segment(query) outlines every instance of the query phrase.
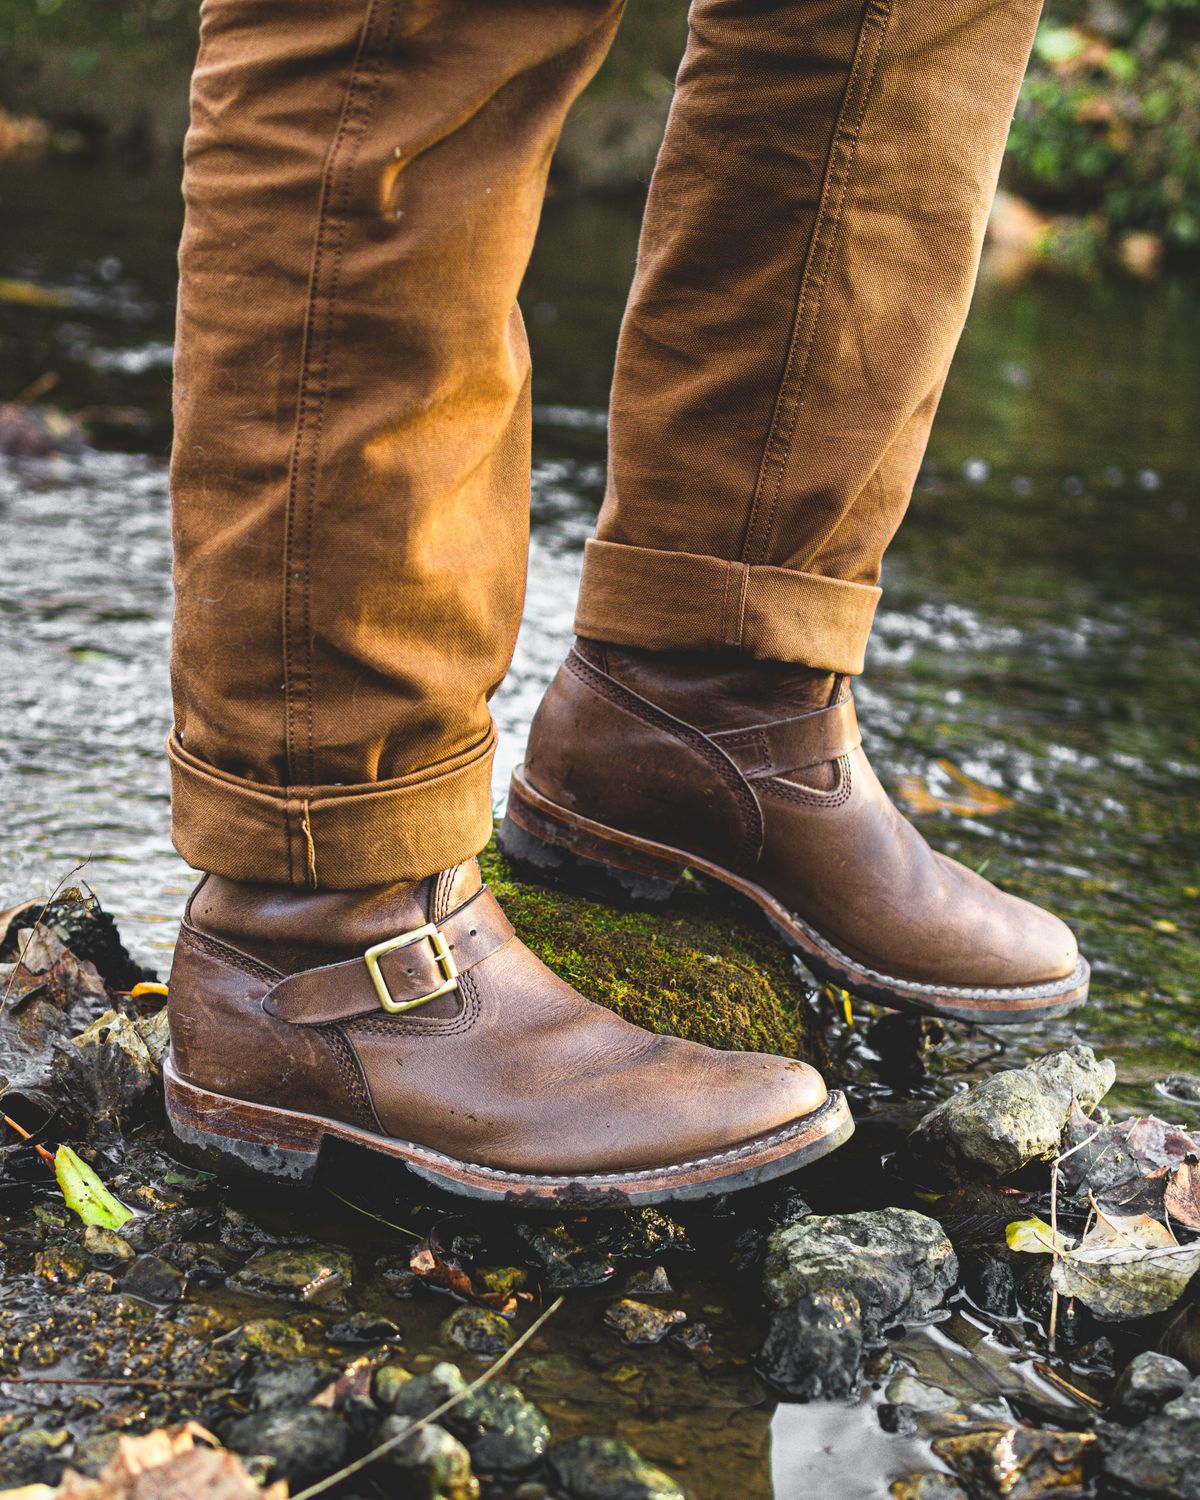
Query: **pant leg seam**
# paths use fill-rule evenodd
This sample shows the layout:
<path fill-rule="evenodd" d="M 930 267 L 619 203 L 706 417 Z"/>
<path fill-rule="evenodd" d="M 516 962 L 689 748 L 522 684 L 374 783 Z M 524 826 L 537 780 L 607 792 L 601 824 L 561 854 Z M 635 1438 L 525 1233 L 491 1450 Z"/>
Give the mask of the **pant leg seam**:
<path fill-rule="evenodd" d="M 310 785 L 316 782 L 314 734 L 311 572 L 319 454 L 324 422 L 330 354 L 352 176 L 382 73 L 382 58 L 367 56 L 383 0 L 368 0 L 361 36 L 347 85 L 337 131 L 330 147 L 322 177 L 317 231 L 305 318 L 296 428 L 291 455 L 285 527 L 284 599 L 284 657 L 285 727 L 289 783 Z M 321 302 L 325 302 L 320 359 L 313 361 Z M 381 41 L 390 36 L 399 0 L 388 0 L 387 21 Z M 298 623 L 295 583 L 296 563 L 302 562 Z M 352 151 L 343 165 L 340 155 L 353 129 Z M 325 262 L 331 262 L 327 292 L 322 286 Z M 304 753 L 296 751 L 303 714 Z M 302 665 L 296 678 L 296 657 Z"/>
<path fill-rule="evenodd" d="M 772 533 L 787 463 L 797 424 L 833 248 L 839 228 L 862 125 L 870 99 L 884 37 L 892 9 L 892 0 L 866 0 L 855 46 L 855 52 L 831 141 L 810 247 L 802 275 L 788 356 L 765 446 L 742 553 L 744 562 L 763 562 Z M 775 467 L 775 481 L 764 519 L 759 523 L 771 468 Z M 855 85 L 865 65 L 866 75 L 855 99 Z M 879 23 L 878 36 L 870 38 L 872 24 Z M 840 152 L 845 161 L 836 163 Z M 850 108 L 853 120 L 845 118 Z M 780 426 L 786 419 L 786 433 Z"/>

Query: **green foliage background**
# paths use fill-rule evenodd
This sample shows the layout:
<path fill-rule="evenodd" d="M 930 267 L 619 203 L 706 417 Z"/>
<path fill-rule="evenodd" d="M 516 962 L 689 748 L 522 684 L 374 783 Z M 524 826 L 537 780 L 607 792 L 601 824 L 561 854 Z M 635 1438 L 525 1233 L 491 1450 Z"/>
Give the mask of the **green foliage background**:
<path fill-rule="evenodd" d="M 1187 253 L 1200 245 L 1200 0 L 1049 0 L 1012 130 L 1005 175 L 1007 185 L 1047 212 L 1069 216 L 1063 230 L 1084 257 L 1130 230 L 1160 236 L 1170 252 Z M 197 11 L 195 0 L 0 0 L 0 106 L 44 114 L 55 124 L 174 149 L 182 130 Z M 652 162 L 686 28 L 686 0 L 633 0 L 613 53 L 570 121 L 558 162 L 560 173 L 587 186 L 627 186 L 645 178 Z"/>

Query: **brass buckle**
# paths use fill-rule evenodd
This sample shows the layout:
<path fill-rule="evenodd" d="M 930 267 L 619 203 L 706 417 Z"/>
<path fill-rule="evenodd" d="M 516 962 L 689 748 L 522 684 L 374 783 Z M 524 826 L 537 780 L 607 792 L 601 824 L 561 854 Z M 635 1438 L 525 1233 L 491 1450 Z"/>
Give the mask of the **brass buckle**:
<path fill-rule="evenodd" d="M 443 935 L 435 923 L 429 923 L 375 945 L 366 951 L 363 957 L 382 1007 L 386 1011 L 394 1014 L 409 1011 L 458 988 L 458 968 Z M 428 993 L 408 1001 L 396 1001 L 392 996 L 379 965 L 379 959 L 384 955 L 399 948 L 411 945 L 428 938 L 432 946 L 435 960 L 443 977 L 443 983 Z"/>

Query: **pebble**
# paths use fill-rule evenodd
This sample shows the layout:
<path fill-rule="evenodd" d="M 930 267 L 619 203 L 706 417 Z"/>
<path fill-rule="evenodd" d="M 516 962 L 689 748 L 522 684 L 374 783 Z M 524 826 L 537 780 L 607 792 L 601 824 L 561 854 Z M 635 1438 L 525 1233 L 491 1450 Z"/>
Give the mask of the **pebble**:
<path fill-rule="evenodd" d="M 348 1431 L 342 1418 L 326 1407 L 305 1406 L 298 1409 L 275 1409 L 242 1417 L 227 1425 L 223 1435 L 226 1445 L 242 1455 L 266 1455 L 274 1461 L 273 1476 L 286 1480 L 294 1490 L 336 1470 L 345 1458 L 348 1445 Z"/>
<path fill-rule="evenodd" d="M 496 1312 L 481 1307 L 461 1306 L 441 1325 L 441 1335 L 444 1340 L 456 1344 L 472 1355 L 483 1358 L 492 1358 L 504 1352 L 512 1343 L 513 1333 L 508 1322 Z"/>
<path fill-rule="evenodd" d="M 1083 1494 L 1088 1455 L 1096 1440 L 1094 1434 L 1006 1426 L 937 1439 L 933 1444 L 934 1452 L 972 1489 L 978 1489 L 987 1495 L 1002 1495 L 1007 1500 L 1040 1500 L 1044 1497 L 1063 1497 Z"/>
<path fill-rule="evenodd" d="M 383 1457 L 380 1464 L 399 1478 L 405 1500 L 476 1500 L 480 1492 L 479 1482 L 472 1472 L 470 1456 L 464 1446 L 442 1427 L 432 1424 L 414 1432 Z M 386 1418 L 376 1433 L 375 1443 L 383 1443 L 406 1429 L 409 1419 L 392 1415 Z"/>
<path fill-rule="evenodd" d="M 759 1359 L 760 1372 L 778 1391 L 796 1401 L 851 1399 L 858 1389 L 864 1342 L 862 1314 L 858 1298 L 850 1291 L 823 1289 L 802 1295 L 773 1315 Z"/>
<path fill-rule="evenodd" d="M 1101 1465 L 1105 1479 L 1116 1493 L 1142 1500 L 1200 1500 L 1200 1377 L 1193 1378 L 1186 1391 L 1167 1403 L 1161 1410 L 1107 1445 Z"/>
<path fill-rule="evenodd" d="M 260 1295 L 285 1298 L 306 1305 L 333 1307 L 343 1306 L 353 1278 L 353 1260 L 347 1251 L 333 1247 L 310 1245 L 301 1247 L 286 1247 L 260 1250 L 228 1281 L 236 1289 Z"/>
<path fill-rule="evenodd" d="M 178 1301 L 186 1288 L 186 1278 L 177 1268 L 155 1255 L 142 1255 L 133 1261 L 121 1282 L 121 1290 L 125 1294 L 156 1305 L 165 1305 Z"/>
<path fill-rule="evenodd" d="M 96 1225 L 90 1225 L 85 1228 L 83 1239 L 84 1249 L 94 1262 L 98 1263 L 104 1268 L 111 1268 L 122 1262 L 133 1259 L 135 1252 L 129 1242 L 114 1230 Z"/>
<path fill-rule="evenodd" d="M 1125 1369 L 1114 1387 L 1109 1404 L 1109 1414 L 1117 1420 L 1127 1424 L 1137 1423 L 1159 1412 L 1170 1401 L 1183 1394 L 1191 1383 L 1191 1372 L 1180 1361 L 1152 1351 L 1139 1354 Z"/>
<path fill-rule="evenodd" d="M 447 1412 L 442 1422 L 467 1446 L 474 1467 L 479 1474 L 503 1480 L 522 1477 L 540 1464 L 550 1443 L 550 1429 L 542 1412 L 522 1396 L 514 1385 L 495 1380 Z"/>

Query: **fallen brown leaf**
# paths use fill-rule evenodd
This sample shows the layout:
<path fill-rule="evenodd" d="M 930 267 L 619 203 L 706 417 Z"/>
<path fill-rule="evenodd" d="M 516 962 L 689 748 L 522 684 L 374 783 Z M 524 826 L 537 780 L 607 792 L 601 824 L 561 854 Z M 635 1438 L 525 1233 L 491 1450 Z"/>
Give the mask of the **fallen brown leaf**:
<path fill-rule="evenodd" d="M 511 1317 L 517 1309 L 517 1297 L 510 1293 L 478 1291 L 470 1277 L 455 1259 L 443 1256 L 435 1241 L 424 1239 L 410 1253 L 409 1265 L 412 1272 L 432 1285 L 445 1287 L 455 1295 L 499 1312 L 502 1316 Z"/>
<path fill-rule="evenodd" d="M 1164 1199 L 1164 1207 L 1174 1220 L 1189 1229 L 1200 1232 L 1200 1159 L 1190 1155 L 1168 1178 Z"/>
<path fill-rule="evenodd" d="M 262 1490 L 247 1473 L 238 1455 L 219 1447 L 216 1439 L 198 1424 L 190 1422 L 181 1428 L 156 1430 L 138 1437 L 121 1436 L 116 1452 L 96 1479 L 85 1477 L 68 1468 L 57 1490 L 44 1490 L 45 1500 L 287 1500 L 287 1485 L 281 1482 Z"/>

